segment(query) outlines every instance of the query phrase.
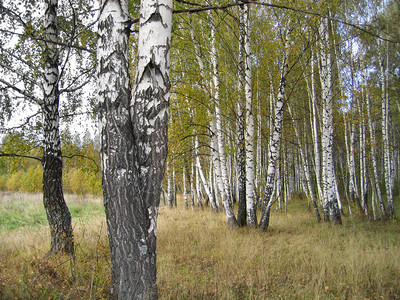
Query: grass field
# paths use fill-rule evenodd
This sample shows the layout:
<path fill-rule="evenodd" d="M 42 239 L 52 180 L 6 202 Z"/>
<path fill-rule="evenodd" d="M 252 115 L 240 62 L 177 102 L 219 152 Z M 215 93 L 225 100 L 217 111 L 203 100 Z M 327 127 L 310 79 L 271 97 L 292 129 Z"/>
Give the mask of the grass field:
<path fill-rule="evenodd" d="M 158 283 L 160 299 L 400 299 L 400 223 L 394 220 L 383 222 L 366 221 L 358 217 L 345 217 L 343 226 L 334 226 L 325 223 L 317 224 L 312 213 L 307 210 L 306 203 L 296 200 L 289 203 L 287 214 L 273 211 L 269 232 L 263 234 L 255 230 L 243 229 L 228 229 L 225 224 L 224 213 L 214 214 L 207 210 L 186 210 L 181 206 L 176 209 L 161 207 L 158 226 Z M 101 200 L 91 197 L 67 196 L 67 201 L 72 213 L 76 246 L 76 261 L 64 256 L 48 258 L 45 253 L 49 248 L 49 232 L 41 202 L 41 195 L 15 194 L 0 194 L 0 299 L 101 299 L 109 297 L 110 268 L 105 219 Z"/>

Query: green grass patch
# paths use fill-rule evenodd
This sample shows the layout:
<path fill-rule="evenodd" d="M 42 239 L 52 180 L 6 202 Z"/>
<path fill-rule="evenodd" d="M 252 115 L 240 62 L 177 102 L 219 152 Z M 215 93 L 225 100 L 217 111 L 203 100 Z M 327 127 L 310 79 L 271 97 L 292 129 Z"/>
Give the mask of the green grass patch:
<path fill-rule="evenodd" d="M 47 219 L 42 200 L 42 194 L 35 194 L 3 193 L 0 197 L 0 230 L 14 230 L 23 227 L 33 227 L 43 225 L 47 225 Z M 68 206 L 74 223 L 78 219 L 83 219 L 88 220 L 94 217 L 104 216 L 104 206 L 100 200 L 91 196 L 78 196 L 66 195 L 66 201 Z"/>

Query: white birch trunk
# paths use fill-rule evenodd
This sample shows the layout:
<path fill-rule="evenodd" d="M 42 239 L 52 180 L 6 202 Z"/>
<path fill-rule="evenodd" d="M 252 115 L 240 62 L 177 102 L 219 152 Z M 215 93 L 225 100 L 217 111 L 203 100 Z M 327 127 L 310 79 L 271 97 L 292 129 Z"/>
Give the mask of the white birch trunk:
<path fill-rule="evenodd" d="M 201 207 L 201 209 L 205 209 L 203 207 L 202 200 L 202 196 L 201 192 L 200 181 L 201 181 L 199 171 L 199 167 L 197 163 L 197 155 L 196 158 L 196 189 L 197 203 L 198 207 Z"/>
<path fill-rule="evenodd" d="M 376 146 L 375 129 L 375 125 L 372 119 L 370 105 L 370 101 L 368 93 L 366 96 L 367 107 L 368 123 L 371 145 L 371 156 L 373 171 L 373 180 L 370 181 L 374 183 L 373 189 L 376 193 L 376 200 L 381 213 L 383 218 L 385 219 L 387 218 L 387 214 L 382 195 L 380 187 L 380 183 L 378 171 L 378 165 L 376 156 Z"/>
<path fill-rule="evenodd" d="M 210 14 L 211 36 L 211 58 L 213 70 L 214 99 L 215 105 L 216 132 L 217 140 L 217 146 L 219 157 L 220 166 L 221 174 L 221 179 L 223 186 L 219 186 L 222 193 L 222 199 L 227 219 L 228 226 L 236 226 L 237 222 L 233 211 L 232 204 L 230 197 L 228 176 L 224 145 L 224 140 L 222 120 L 222 115 L 220 105 L 220 85 L 219 81 L 218 60 L 218 56 L 216 46 L 216 26 L 211 13 Z"/>
<path fill-rule="evenodd" d="M 194 209 L 195 201 L 195 197 L 194 180 L 195 176 L 194 167 L 194 163 L 192 159 L 191 165 L 190 182 L 190 204 L 193 211 Z"/>
<path fill-rule="evenodd" d="M 359 138 L 360 148 L 360 158 L 359 156 L 360 164 L 360 191 L 361 203 L 362 209 L 367 218 L 369 218 L 369 212 L 367 200 L 367 182 L 366 159 L 366 152 L 365 123 L 364 125 L 365 120 L 365 116 L 362 101 L 363 100 L 359 99 L 359 109 L 360 119 L 359 130 L 360 134 Z M 362 95 L 364 94 L 363 87 L 362 89 Z"/>
<path fill-rule="evenodd" d="M 318 129 L 317 104 L 315 86 L 315 70 L 314 66 L 315 62 L 314 54 L 314 50 L 312 50 L 311 65 L 311 93 L 310 97 L 311 115 L 311 124 L 313 140 L 314 150 L 314 157 L 315 171 L 317 187 L 319 201 L 322 205 L 323 201 L 323 191 L 321 181 L 321 169 L 320 146 L 320 141 Z"/>
<path fill-rule="evenodd" d="M 280 82 L 276 104 L 273 110 L 274 114 L 272 119 L 274 124 L 270 135 L 270 142 L 268 154 L 268 164 L 266 186 L 263 201 L 262 214 L 259 226 L 260 226 L 260 230 L 265 231 L 267 230 L 269 225 L 270 211 L 271 207 L 274 202 L 274 198 L 272 197 L 274 186 L 275 181 L 276 165 L 278 158 L 280 154 L 280 144 L 281 140 L 282 126 L 284 107 L 284 99 L 286 83 L 286 78 L 288 71 L 287 60 L 286 55 L 283 60 L 282 72 Z"/>
<path fill-rule="evenodd" d="M 320 63 L 320 77 L 321 81 L 323 118 L 322 123 L 322 165 L 324 189 L 324 220 L 328 221 L 329 219 L 336 224 L 341 224 L 341 217 L 336 196 L 336 184 L 334 171 L 333 152 L 333 102 L 332 69 L 331 54 L 329 53 L 330 49 L 330 37 L 328 27 L 328 17 L 322 17 L 320 21 L 319 33 L 321 38 Z"/>
<path fill-rule="evenodd" d="M 200 157 L 198 153 L 199 144 L 198 142 L 198 138 L 196 135 L 195 140 L 196 158 L 196 162 L 198 169 L 198 171 L 206 193 L 209 199 L 211 207 L 213 212 L 218 212 L 218 210 L 216 206 L 213 193 L 212 193 L 207 181 L 204 175 L 204 172 L 203 172 L 200 160 Z"/>
<path fill-rule="evenodd" d="M 239 226 L 246 226 L 247 211 L 246 208 L 246 163 L 245 140 L 245 116 L 244 101 L 245 71 L 245 9 L 242 5 L 240 11 L 239 34 L 239 41 L 238 74 L 239 80 L 238 93 L 239 97 L 237 105 L 237 131 L 238 129 L 237 138 L 238 143 L 237 160 L 237 171 L 238 207 L 237 220 Z"/>
<path fill-rule="evenodd" d="M 295 120 L 290 106 L 288 104 L 288 110 L 291 116 L 296 137 L 299 145 L 299 149 L 301 161 L 303 167 L 305 179 L 308 193 L 313 205 L 317 220 L 320 223 L 321 219 L 318 207 L 317 200 L 316 202 L 314 191 L 312 186 L 311 177 L 308 164 L 308 160 L 306 155 L 304 149 L 303 143 L 301 142 L 301 138 L 297 128 Z"/>
<path fill-rule="evenodd" d="M 73 231 L 71 223 L 71 215 L 64 198 L 62 179 L 63 167 L 59 129 L 60 124 L 59 107 L 60 94 L 59 89 L 59 55 L 56 43 L 58 39 L 58 24 L 57 20 L 58 0 L 45 0 L 44 25 L 44 33 L 46 38 L 49 42 L 44 44 L 43 57 L 44 64 L 42 81 L 43 95 L 42 111 L 43 117 L 43 156 L 41 161 L 43 168 L 43 202 L 49 224 L 51 240 L 50 251 L 51 254 L 62 253 L 74 255 L 74 250 Z"/>
<path fill-rule="evenodd" d="M 168 161 L 166 165 L 167 181 L 167 193 L 168 203 L 170 208 L 173 208 L 174 204 L 173 194 L 172 181 L 170 168 L 170 164 Z"/>
<path fill-rule="evenodd" d="M 252 100 L 253 100 L 252 94 L 251 77 L 251 61 L 250 57 L 251 53 L 249 21 L 249 13 L 250 5 L 244 5 L 244 45 L 244 64 L 245 70 L 244 75 L 246 106 L 246 121 L 245 140 L 246 162 L 246 199 L 247 221 L 247 227 L 255 227 L 257 223 L 254 202 L 255 189 L 254 184 L 255 180 L 254 175 L 255 175 L 254 164 L 254 120 Z"/>
<path fill-rule="evenodd" d="M 186 169 L 187 168 L 183 167 L 182 180 L 183 187 L 183 191 L 184 201 L 185 209 L 188 209 L 189 207 L 188 194 L 187 190 L 186 177 Z"/>
<path fill-rule="evenodd" d="M 388 209 L 388 213 L 391 218 L 395 216 L 393 200 L 392 169 L 391 162 L 392 164 L 390 149 L 390 144 L 389 121 L 389 109 L 390 107 L 389 98 L 387 95 L 387 85 L 385 74 L 388 70 L 385 70 L 384 59 L 381 50 L 382 46 L 380 41 L 378 44 L 380 51 L 379 50 L 380 73 L 381 78 L 382 100 L 382 138 L 383 142 L 384 162 L 385 180 L 387 200 Z"/>

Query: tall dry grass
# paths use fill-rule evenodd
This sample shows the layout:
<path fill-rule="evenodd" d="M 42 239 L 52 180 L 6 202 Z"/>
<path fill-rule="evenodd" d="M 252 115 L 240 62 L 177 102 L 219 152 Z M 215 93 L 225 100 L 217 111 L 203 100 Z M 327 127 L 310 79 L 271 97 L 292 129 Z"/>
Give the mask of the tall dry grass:
<path fill-rule="evenodd" d="M 160 208 L 158 231 L 158 276 L 159 296 L 163 299 L 400 299 L 400 227 L 398 221 L 389 221 L 384 223 L 368 222 L 357 217 L 345 217 L 343 226 L 334 226 L 324 223 L 316 224 L 313 214 L 306 209 L 306 204 L 299 201 L 289 202 L 288 214 L 274 211 L 271 219 L 270 230 L 266 233 L 248 229 L 230 229 L 226 227 L 224 213 L 214 214 L 207 210 L 186 210 L 181 206 L 176 209 Z M 0 299 L 100 299 L 108 297 L 110 267 L 104 214 L 74 220 L 77 249 L 75 264 L 66 257 L 46 258 L 49 238 L 46 226 L 21 227 L 11 230 L 3 228 L 0 232 Z M 80 204 L 85 207 L 85 200 L 80 198 Z M 102 206 L 99 199 L 97 205 Z"/>

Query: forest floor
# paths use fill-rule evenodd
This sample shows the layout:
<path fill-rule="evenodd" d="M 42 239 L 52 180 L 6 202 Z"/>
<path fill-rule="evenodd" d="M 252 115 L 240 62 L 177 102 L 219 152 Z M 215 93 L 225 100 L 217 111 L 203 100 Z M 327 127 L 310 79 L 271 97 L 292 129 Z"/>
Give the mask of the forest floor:
<path fill-rule="evenodd" d="M 209 209 L 185 210 L 180 200 L 176 209 L 160 208 L 158 227 L 158 286 L 160 299 L 400 299 L 400 223 L 397 219 L 384 222 L 368 221 L 359 216 L 347 216 L 343 218 L 343 225 L 337 226 L 326 223 L 316 223 L 313 212 L 308 210 L 306 200 L 293 200 L 288 203 L 288 213 L 273 210 L 269 231 L 262 233 L 254 229 L 230 229 L 226 226 L 224 213 L 213 214 Z M 66 196 L 73 218 L 76 249 L 75 261 L 66 256 L 47 257 L 46 252 L 49 248 L 49 232 L 40 194 L 35 195 L 8 193 L 0 193 L 0 299 L 107 299 L 110 285 L 110 265 L 104 211 L 101 199 L 90 196 Z"/>

